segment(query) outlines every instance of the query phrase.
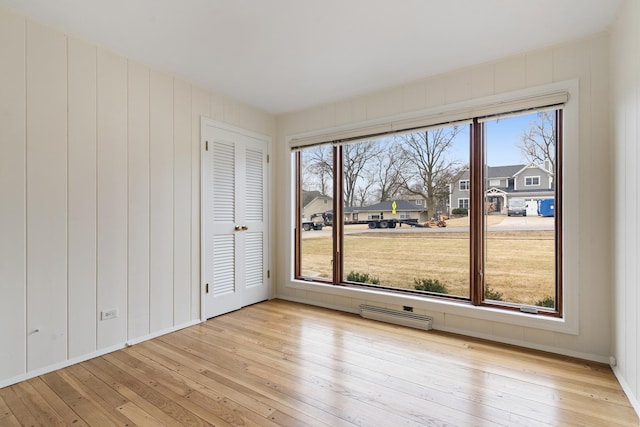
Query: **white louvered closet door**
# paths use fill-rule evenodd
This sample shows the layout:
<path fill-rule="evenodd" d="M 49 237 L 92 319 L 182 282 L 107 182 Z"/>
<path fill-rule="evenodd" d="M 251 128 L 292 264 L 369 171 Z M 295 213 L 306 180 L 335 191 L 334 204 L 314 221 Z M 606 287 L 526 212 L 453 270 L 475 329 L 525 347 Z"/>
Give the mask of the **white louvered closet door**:
<path fill-rule="evenodd" d="M 268 299 L 266 204 L 267 198 L 267 162 L 268 142 L 209 120 L 203 119 L 203 196 L 202 229 L 203 243 L 202 248 L 203 278 L 206 319 Z"/>

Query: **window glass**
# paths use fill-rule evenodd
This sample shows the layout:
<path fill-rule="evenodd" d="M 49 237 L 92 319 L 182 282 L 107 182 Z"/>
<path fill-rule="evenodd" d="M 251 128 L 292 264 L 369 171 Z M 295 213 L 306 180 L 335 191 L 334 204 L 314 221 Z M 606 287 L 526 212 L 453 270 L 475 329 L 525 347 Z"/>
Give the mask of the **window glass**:
<path fill-rule="evenodd" d="M 485 253 L 484 280 L 485 300 L 495 301 L 551 308 L 555 308 L 556 286 L 556 229 L 554 217 L 555 192 L 553 188 L 539 186 L 541 180 L 552 182 L 554 177 L 556 152 L 554 110 L 487 121 L 485 125 L 485 229 L 484 237 Z M 538 186 L 534 188 L 510 188 L 503 191 L 492 191 L 491 180 L 498 176 L 517 180 L 517 174 L 526 168 L 525 186 Z M 549 171 L 545 165 L 551 165 Z"/>
<path fill-rule="evenodd" d="M 327 145 L 301 150 L 299 154 L 299 211 L 297 227 L 298 231 L 298 255 L 297 276 L 312 277 L 333 280 L 332 266 L 333 254 L 333 241 L 330 228 L 333 193 L 333 148 Z"/>
<path fill-rule="evenodd" d="M 540 177 L 538 176 L 528 176 L 526 177 L 525 178 L 525 186 L 539 186 L 540 184 Z"/>
<path fill-rule="evenodd" d="M 468 171 L 469 157 L 469 125 L 452 127 L 446 127 L 351 144 L 342 146 L 344 201 L 343 277 L 345 281 L 423 293 L 434 293 L 469 298 L 469 239 L 468 216 L 462 215 L 455 219 L 451 218 L 452 189 L 458 190 L 457 182 Z M 357 221 L 349 214 L 354 211 L 367 212 L 368 221 Z M 410 201 L 417 198 L 426 202 L 419 204 Z"/>
<path fill-rule="evenodd" d="M 475 119 L 470 125 L 441 127 L 339 145 L 307 148 L 297 152 L 297 200 L 295 276 L 306 280 L 369 287 L 465 300 L 473 304 L 523 310 L 557 316 L 562 316 L 561 257 L 562 232 L 560 225 L 561 206 L 556 206 L 562 178 L 557 169 L 557 153 L 561 153 L 561 132 L 557 131 L 556 117 L 562 118 L 562 111 L 545 111 L 525 114 L 512 114 L 493 120 Z"/>

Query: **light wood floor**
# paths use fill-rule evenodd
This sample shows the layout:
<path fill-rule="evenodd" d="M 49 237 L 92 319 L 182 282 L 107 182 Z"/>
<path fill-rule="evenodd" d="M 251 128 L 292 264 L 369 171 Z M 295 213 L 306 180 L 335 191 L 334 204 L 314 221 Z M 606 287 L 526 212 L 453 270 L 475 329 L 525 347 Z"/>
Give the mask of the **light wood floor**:
<path fill-rule="evenodd" d="M 154 425 L 357 426 L 536 426 L 540 425 L 621 426 L 639 425 L 637 417 L 608 366 L 433 331 L 425 332 L 362 319 L 358 316 L 276 300 L 242 309 L 190 328 L 11 386 L 0 390 L 0 425 L 147 426 Z"/>

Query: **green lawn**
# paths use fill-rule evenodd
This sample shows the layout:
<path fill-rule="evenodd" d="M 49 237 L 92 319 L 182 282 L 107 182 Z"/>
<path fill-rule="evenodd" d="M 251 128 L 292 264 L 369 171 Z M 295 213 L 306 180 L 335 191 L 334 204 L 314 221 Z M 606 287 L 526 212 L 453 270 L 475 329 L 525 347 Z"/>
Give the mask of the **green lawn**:
<path fill-rule="evenodd" d="M 346 234 L 344 241 L 344 276 L 351 271 L 366 273 L 379 278 L 381 284 L 389 287 L 414 289 L 414 279 L 436 279 L 447 286 L 449 294 L 469 297 L 469 246 L 468 233 L 461 232 L 449 233 L 430 232 L 422 233 L 405 233 L 399 230 L 390 230 L 385 232 Z M 488 287 L 503 294 L 503 300 L 523 304 L 534 304 L 545 297 L 554 295 L 554 231 L 518 231 L 514 232 L 489 232 L 487 236 L 485 282 Z M 302 239 L 302 274 L 317 277 L 330 277 L 332 269 L 331 258 L 331 236 Z"/>

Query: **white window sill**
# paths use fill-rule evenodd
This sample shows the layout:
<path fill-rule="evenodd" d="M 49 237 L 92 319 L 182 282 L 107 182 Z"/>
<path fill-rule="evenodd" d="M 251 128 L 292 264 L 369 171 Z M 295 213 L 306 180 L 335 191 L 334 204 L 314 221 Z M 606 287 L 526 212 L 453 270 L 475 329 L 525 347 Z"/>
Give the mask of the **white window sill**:
<path fill-rule="evenodd" d="M 286 287 L 360 300 L 365 300 L 369 303 L 378 303 L 382 305 L 412 306 L 417 310 L 425 311 L 427 315 L 436 314 L 454 315 L 523 327 L 575 335 L 579 334 L 577 316 L 572 319 L 565 313 L 564 318 L 559 318 L 500 309 L 491 307 L 485 307 L 473 306 L 468 303 L 436 298 L 428 298 L 416 295 L 395 293 L 382 290 L 332 285 L 323 283 L 298 280 L 292 280 Z"/>

